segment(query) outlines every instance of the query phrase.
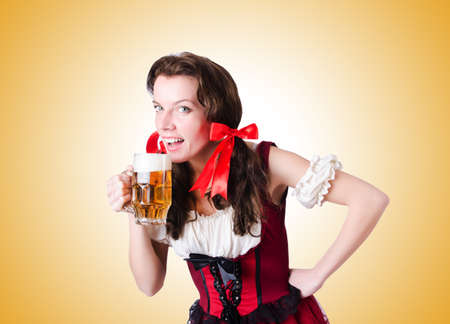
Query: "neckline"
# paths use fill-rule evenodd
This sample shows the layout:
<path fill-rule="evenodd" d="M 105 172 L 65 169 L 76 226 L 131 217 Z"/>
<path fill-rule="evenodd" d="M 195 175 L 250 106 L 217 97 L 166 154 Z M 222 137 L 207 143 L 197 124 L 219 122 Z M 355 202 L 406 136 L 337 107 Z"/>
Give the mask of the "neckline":
<path fill-rule="evenodd" d="M 218 210 L 210 215 L 206 215 L 195 211 L 196 210 L 190 210 L 189 213 L 193 216 L 197 215 L 199 217 L 204 219 L 207 218 L 211 218 L 228 213 L 229 209 L 233 209 L 231 205 L 221 210 Z"/>
<path fill-rule="evenodd" d="M 195 211 L 196 210 L 189 210 L 189 212 L 188 212 L 190 215 L 195 217 L 195 215 L 196 215 L 201 218 L 206 218 L 213 217 L 219 215 L 221 215 L 228 211 L 229 208 L 233 208 L 232 207 L 231 205 L 224 209 L 220 210 L 210 215 L 206 215 Z M 246 143 L 250 143 L 252 144 L 252 148 L 251 148 L 255 153 L 259 154 L 258 149 L 258 148 L 262 142 L 263 141 L 257 142 L 246 141 Z M 280 208 L 280 207 L 270 201 L 269 202 L 274 206 L 278 208 Z"/>

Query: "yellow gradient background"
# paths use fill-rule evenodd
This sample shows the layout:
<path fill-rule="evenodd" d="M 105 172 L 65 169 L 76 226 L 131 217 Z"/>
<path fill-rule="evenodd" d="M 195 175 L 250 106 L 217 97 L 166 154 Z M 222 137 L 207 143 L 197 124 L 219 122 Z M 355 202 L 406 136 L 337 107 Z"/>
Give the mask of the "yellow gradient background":
<path fill-rule="evenodd" d="M 236 80 L 244 107 L 242 127 L 253 121 L 259 126 L 262 140 L 274 140 L 278 146 L 309 158 L 314 154 L 336 154 L 347 172 L 368 181 L 388 194 L 392 202 L 369 237 L 341 268 L 334 272 L 315 295 L 333 324 L 418 323 L 442 323 L 448 321 L 449 261 L 449 116 L 449 10 L 444 1 L 252 1 L 236 2 L 192 1 L 26 1 L 3 1 L 0 6 L 1 63 L 1 234 L 1 323 L 186 323 L 189 306 L 198 296 L 184 262 L 170 250 L 165 287 L 151 299 L 138 290 L 128 264 L 128 221 L 125 214 L 112 212 L 106 198 L 106 180 L 130 163 L 133 152 L 144 151 L 147 137 L 154 129 L 151 99 L 145 88 L 146 75 L 152 63 L 161 56 L 186 50 L 208 57 L 225 67 Z M 312 267 L 334 241 L 347 215 L 347 207 L 330 204 L 308 210 L 289 195 L 286 218 L 292 267 Z"/>

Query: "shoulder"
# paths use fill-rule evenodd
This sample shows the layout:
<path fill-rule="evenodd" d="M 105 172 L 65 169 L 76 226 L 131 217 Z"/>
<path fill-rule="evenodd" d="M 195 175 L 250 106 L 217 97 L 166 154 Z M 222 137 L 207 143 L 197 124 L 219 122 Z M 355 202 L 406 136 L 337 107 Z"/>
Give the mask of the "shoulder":
<path fill-rule="evenodd" d="M 295 187 L 298 181 L 306 172 L 310 165 L 310 161 L 307 159 L 297 154 L 277 147 L 272 145 L 270 148 L 268 158 L 268 167 L 270 179 L 273 185 L 287 185 L 285 186 Z"/>
<path fill-rule="evenodd" d="M 280 148 L 275 145 L 275 143 L 263 141 L 259 143 L 247 141 L 245 141 L 247 146 L 254 151 L 258 151 L 266 165 L 272 186 L 284 185 L 294 187 L 300 177 L 304 175 L 310 164 L 310 161 L 303 157 L 297 154 Z M 259 147 L 260 145 L 264 145 L 264 147 Z"/>

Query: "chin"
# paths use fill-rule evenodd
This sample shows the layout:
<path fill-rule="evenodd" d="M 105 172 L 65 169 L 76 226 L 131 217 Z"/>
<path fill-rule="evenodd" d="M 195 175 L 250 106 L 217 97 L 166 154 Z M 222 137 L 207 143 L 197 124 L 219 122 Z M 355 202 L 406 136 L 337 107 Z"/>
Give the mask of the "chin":
<path fill-rule="evenodd" d="M 179 159 L 171 158 L 171 162 L 174 163 L 180 164 L 188 161 L 189 160 L 183 159 Z"/>
<path fill-rule="evenodd" d="M 182 156 L 178 154 L 174 154 L 169 152 L 168 154 L 170 157 L 172 163 L 182 163 L 188 161 L 188 159 L 187 158 Z"/>

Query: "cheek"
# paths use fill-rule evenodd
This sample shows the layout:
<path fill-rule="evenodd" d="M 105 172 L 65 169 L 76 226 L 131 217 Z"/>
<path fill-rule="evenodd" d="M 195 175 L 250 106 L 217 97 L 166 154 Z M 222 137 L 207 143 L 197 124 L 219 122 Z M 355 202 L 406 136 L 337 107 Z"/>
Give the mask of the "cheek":
<path fill-rule="evenodd" d="M 204 123 L 200 126 L 199 130 L 199 134 L 205 142 L 209 142 L 210 129 L 210 125 L 208 123 Z"/>
<path fill-rule="evenodd" d="M 156 114 L 156 115 L 154 119 L 154 123 L 157 130 L 160 130 L 161 129 L 160 125 L 160 121 L 159 114 Z"/>
<path fill-rule="evenodd" d="M 209 123 L 206 122 L 202 124 L 201 129 L 202 133 L 207 134 L 208 134 L 208 138 L 209 137 L 210 129 L 211 128 Z"/>
<path fill-rule="evenodd" d="M 195 120 L 197 121 L 189 123 L 189 128 L 190 132 L 193 136 L 194 137 L 203 142 L 205 142 L 209 141 L 210 127 L 210 123 L 207 123 L 209 122 L 203 120 L 201 121 Z"/>

